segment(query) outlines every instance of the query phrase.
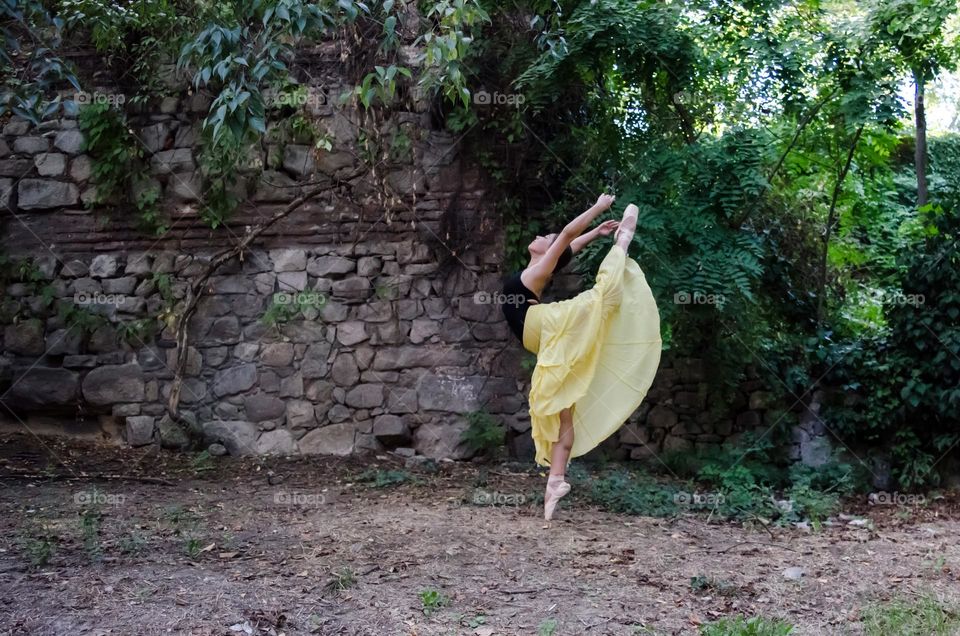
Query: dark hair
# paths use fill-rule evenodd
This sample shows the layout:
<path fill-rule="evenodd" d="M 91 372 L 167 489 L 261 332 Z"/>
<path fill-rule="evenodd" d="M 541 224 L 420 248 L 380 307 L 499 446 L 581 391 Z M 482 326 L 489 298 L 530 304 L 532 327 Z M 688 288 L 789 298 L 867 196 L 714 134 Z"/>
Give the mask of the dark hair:
<path fill-rule="evenodd" d="M 573 252 L 572 247 L 568 245 L 564 251 L 560 256 L 557 261 L 554 271 L 558 271 L 567 265 L 572 260 L 573 256 Z"/>

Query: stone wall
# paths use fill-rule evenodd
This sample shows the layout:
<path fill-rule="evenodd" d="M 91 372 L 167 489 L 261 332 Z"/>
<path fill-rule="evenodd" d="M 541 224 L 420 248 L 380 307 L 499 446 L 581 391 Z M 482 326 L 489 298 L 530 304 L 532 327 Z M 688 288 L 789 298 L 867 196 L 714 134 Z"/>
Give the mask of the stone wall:
<path fill-rule="evenodd" d="M 190 349 L 180 406 L 219 453 L 348 453 L 409 447 L 428 457 L 468 457 L 460 438 L 469 412 L 484 411 L 504 422 L 513 454 L 531 458 L 525 354 L 507 329 L 497 306 L 478 302 L 477 292 L 500 289 L 502 244 L 496 213 L 485 196 L 482 176 L 456 138 L 434 126 L 427 104 L 418 102 L 383 125 L 386 139 L 402 133 L 413 144 L 409 157 L 390 162 L 294 212 L 262 234 L 243 258 L 221 268 L 212 278 L 189 328 Z M 56 418 L 69 433 L 73 422 L 96 421 L 106 433 L 131 445 L 184 446 L 187 438 L 165 415 L 176 359 L 174 323 L 187 287 L 211 256 L 236 243 L 249 229 L 278 212 L 307 186 L 351 174 L 360 164 L 357 142 L 359 114 L 327 98 L 343 90 L 336 52 L 319 47 L 305 56 L 311 65 L 309 116 L 335 145 L 330 152 L 269 136 L 241 172 L 237 192 L 245 201 L 223 226 L 213 229 L 201 219 L 205 183 L 198 166 L 199 126 L 211 96 L 190 93 L 179 79 L 169 79 L 170 97 L 128 111 L 131 127 L 142 144 L 171 229 L 158 237 L 138 229 L 134 211 L 121 207 L 111 211 L 93 206 L 92 159 L 86 154 L 73 108 L 37 128 L 17 117 L 3 123 L 0 141 L 0 191 L 4 254 L 15 262 L 30 262 L 25 280 L 8 280 L 0 313 L 0 415 L 18 426 L 35 426 L 45 417 Z M 736 392 L 733 418 L 711 410 L 703 361 L 665 357 L 647 402 L 599 452 L 637 459 L 719 443 L 744 430 L 765 429 L 782 417 L 754 378 Z M 268 316 L 299 293 L 309 302 L 301 315 L 272 322 Z M 574 293 L 580 282 L 568 274 L 555 284 L 556 298 Z M 374 195 L 380 185 L 394 195 L 385 206 Z M 811 445 L 798 437 L 796 453 Z M 115 96 L 110 87 L 101 87 L 98 94 Z M 141 327 L 160 324 L 152 334 Z"/>
<path fill-rule="evenodd" d="M 496 289 L 499 283 L 498 230 L 483 196 L 478 170 L 463 162 L 457 138 L 433 126 L 427 103 L 419 102 L 381 126 L 386 142 L 401 134 L 411 143 L 410 155 L 378 165 L 380 176 L 366 173 L 301 208 L 266 231 L 240 261 L 233 261 L 214 274 L 189 328 L 190 350 L 181 403 L 186 415 L 231 453 L 350 453 L 358 450 L 411 445 L 430 457 L 466 455 L 458 436 L 466 426 L 463 414 L 482 409 L 498 416 L 521 408 L 515 361 L 505 354 L 509 335 L 496 307 L 472 302 L 477 289 Z M 171 229 L 159 237 L 138 230 L 134 211 L 93 208 L 92 157 L 86 156 L 74 109 L 65 108 L 57 119 L 37 127 L 17 118 L 4 122 L 0 142 L 0 190 L 3 206 L 3 254 L 17 262 L 30 262 L 27 280 L 11 280 L 5 289 L 0 364 L 0 390 L 7 418 L 27 424 L 43 415 L 96 420 L 130 444 L 180 447 L 187 441 L 164 414 L 176 359 L 173 324 L 188 285 L 212 255 L 238 242 L 247 230 L 281 210 L 305 188 L 357 173 L 359 113 L 329 98 L 343 92 L 336 50 L 321 47 L 303 56 L 312 66 L 306 109 L 312 122 L 335 146 L 328 152 L 268 134 L 258 156 L 251 156 L 236 192 L 246 200 L 224 225 L 212 230 L 200 217 L 205 184 L 198 166 L 198 130 L 211 96 L 190 93 L 174 79 L 169 97 L 127 113 L 148 158 L 153 185 L 159 186 Z M 307 300 L 301 315 L 270 322 L 268 314 L 293 298 Z M 467 236 L 478 246 L 455 255 L 449 245 Z M 149 336 L 138 327 L 159 321 L 164 326 Z M 117 98 L 111 87 L 100 87 L 94 95 Z M 393 195 L 388 206 L 381 203 L 384 190 Z"/>

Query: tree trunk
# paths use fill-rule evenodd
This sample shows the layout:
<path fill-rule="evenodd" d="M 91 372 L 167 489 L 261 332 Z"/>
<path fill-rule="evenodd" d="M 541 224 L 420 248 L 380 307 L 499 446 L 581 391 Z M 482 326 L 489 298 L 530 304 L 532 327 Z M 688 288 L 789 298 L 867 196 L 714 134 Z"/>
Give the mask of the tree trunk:
<path fill-rule="evenodd" d="M 917 181 L 917 203 L 918 207 L 926 205 L 928 200 L 927 172 L 927 150 L 926 123 L 924 103 L 924 97 L 925 93 L 924 82 L 920 74 L 914 71 L 915 93 L 915 126 L 916 130 L 915 153 L 915 165 Z"/>
<path fill-rule="evenodd" d="M 857 130 L 850 145 L 845 162 L 840 171 L 833 189 L 823 241 L 823 247 L 821 256 L 819 290 L 817 300 L 817 325 L 822 327 L 825 317 L 825 307 L 824 298 L 826 294 L 829 243 L 831 239 L 833 227 L 837 221 L 837 205 L 842 186 L 851 167 L 855 151 L 865 126 L 861 125 Z"/>

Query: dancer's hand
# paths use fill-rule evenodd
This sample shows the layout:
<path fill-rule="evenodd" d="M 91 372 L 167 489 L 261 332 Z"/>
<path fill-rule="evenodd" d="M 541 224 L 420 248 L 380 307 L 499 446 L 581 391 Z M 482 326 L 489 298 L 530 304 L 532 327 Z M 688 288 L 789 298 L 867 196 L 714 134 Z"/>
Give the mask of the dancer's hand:
<path fill-rule="evenodd" d="M 600 195 L 596 202 L 595 207 L 601 211 L 605 211 L 611 207 L 615 200 L 615 196 L 605 193 Z"/>
<path fill-rule="evenodd" d="M 605 237 L 611 235 L 617 229 L 619 225 L 619 221 L 609 220 L 604 222 L 597 227 L 597 231 L 599 235 Z"/>

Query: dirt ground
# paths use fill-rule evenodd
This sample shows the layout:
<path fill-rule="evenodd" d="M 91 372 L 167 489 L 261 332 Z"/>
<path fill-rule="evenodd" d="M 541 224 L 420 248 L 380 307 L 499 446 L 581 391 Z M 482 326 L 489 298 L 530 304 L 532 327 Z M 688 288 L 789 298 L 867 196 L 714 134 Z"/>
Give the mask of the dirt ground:
<path fill-rule="evenodd" d="M 703 514 L 664 519 L 618 515 L 595 509 L 571 493 L 548 526 L 536 500 L 544 480 L 530 465 L 441 463 L 434 471 L 411 471 L 418 481 L 380 487 L 357 478 L 365 471 L 402 469 L 402 458 L 218 458 L 198 464 L 191 455 L 118 448 L 65 439 L 4 435 L 0 447 L 0 634 L 323 634 L 378 635 L 697 634 L 698 625 L 726 616 L 760 614 L 793 622 L 797 634 L 858 634 L 861 607 L 899 595 L 930 594 L 941 599 L 960 602 L 960 519 L 956 497 L 913 510 L 865 506 L 852 511 L 872 520 L 866 524 L 842 521 L 818 531 L 754 527 L 711 521 Z M 476 505 L 477 486 L 494 498 L 495 505 Z M 783 576 L 790 566 L 804 569 L 799 581 Z M 432 598 L 441 598 L 433 612 L 424 610 Z"/>

